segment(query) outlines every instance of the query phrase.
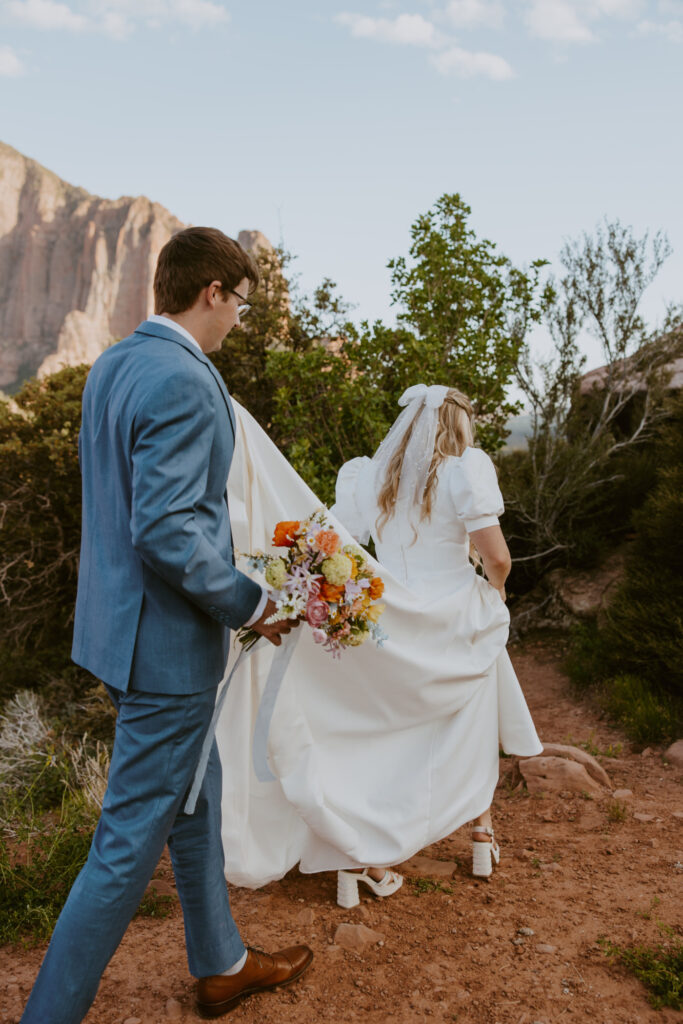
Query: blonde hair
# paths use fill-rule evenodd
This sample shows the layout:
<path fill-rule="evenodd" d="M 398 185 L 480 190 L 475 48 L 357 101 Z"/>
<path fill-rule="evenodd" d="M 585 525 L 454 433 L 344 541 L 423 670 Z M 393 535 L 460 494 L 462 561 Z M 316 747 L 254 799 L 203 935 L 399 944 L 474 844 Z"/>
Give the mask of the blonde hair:
<path fill-rule="evenodd" d="M 421 506 L 420 520 L 431 518 L 432 504 L 435 493 L 439 466 L 447 456 L 460 456 L 466 448 L 474 445 L 474 411 L 469 399 L 457 389 L 450 387 L 440 407 L 434 449 Z M 386 523 L 394 514 L 405 453 L 412 434 L 413 424 L 411 424 L 389 464 L 378 497 L 380 515 L 377 521 L 377 534 L 379 538 Z"/>

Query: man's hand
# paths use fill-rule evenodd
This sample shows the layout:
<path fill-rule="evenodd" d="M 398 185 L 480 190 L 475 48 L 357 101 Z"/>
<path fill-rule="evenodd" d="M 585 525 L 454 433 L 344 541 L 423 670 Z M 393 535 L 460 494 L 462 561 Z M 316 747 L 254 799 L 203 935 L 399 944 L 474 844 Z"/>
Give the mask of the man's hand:
<path fill-rule="evenodd" d="M 276 612 L 276 604 L 270 599 L 268 599 L 262 615 L 257 621 L 252 624 L 250 628 L 263 636 L 273 644 L 278 647 L 282 642 L 282 635 L 288 634 L 291 630 L 299 625 L 300 620 L 284 619 L 267 625 L 266 620 Z"/>

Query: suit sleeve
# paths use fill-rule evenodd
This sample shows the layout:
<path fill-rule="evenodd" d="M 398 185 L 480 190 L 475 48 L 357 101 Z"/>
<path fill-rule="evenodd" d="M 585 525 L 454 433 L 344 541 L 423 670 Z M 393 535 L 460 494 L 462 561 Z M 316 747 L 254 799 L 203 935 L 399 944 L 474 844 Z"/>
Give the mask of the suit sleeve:
<path fill-rule="evenodd" d="M 131 532 L 134 547 L 144 562 L 170 585 L 214 618 L 235 630 L 250 619 L 261 598 L 262 588 L 225 559 L 202 530 L 197 517 L 197 509 L 205 503 L 211 449 L 214 442 L 216 414 L 214 388 L 202 385 L 195 376 L 177 374 L 160 382 L 150 394 L 135 419 L 132 452 Z"/>

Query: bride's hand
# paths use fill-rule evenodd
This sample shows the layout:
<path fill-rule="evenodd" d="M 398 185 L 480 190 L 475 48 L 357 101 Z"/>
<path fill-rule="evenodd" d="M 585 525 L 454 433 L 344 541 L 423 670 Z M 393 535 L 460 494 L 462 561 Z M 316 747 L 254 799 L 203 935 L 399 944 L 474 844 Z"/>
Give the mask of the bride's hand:
<path fill-rule="evenodd" d="M 287 634 L 294 628 L 298 626 L 300 620 L 284 619 L 269 624 L 265 621 L 277 610 L 275 602 L 270 599 L 268 599 L 264 610 L 260 618 L 249 627 L 264 637 L 276 646 L 280 646 L 282 642 L 282 636 Z"/>

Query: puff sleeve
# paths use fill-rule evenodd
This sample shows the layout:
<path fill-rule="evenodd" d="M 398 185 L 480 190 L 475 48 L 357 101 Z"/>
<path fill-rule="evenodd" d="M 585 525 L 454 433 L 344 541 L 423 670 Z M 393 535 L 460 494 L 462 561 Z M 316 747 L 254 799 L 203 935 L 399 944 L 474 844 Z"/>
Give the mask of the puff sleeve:
<path fill-rule="evenodd" d="M 366 544 L 370 536 L 370 524 L 366 521 L 366 517 L 363 513 L 358 491 L 359 477 L 363 469 L 368 467 L 371 460 L 366 457 L 357 457 L 343 464 L 338 473 L 335 489 L 335 503 L 330 511 L 346 528 L 359 543 Z"/>
<path fill-rule="evenodd" d="M 498 517 L 504 513 L 504 505 L 497 478 L 495 466 L 489 456 L 481 449 L 469 447 L 460 458 L 453 461 L 449 479 L 450 491 L 455 507 L 456 513 L 463 523 L 468 533 L 498 524 Z"/>

